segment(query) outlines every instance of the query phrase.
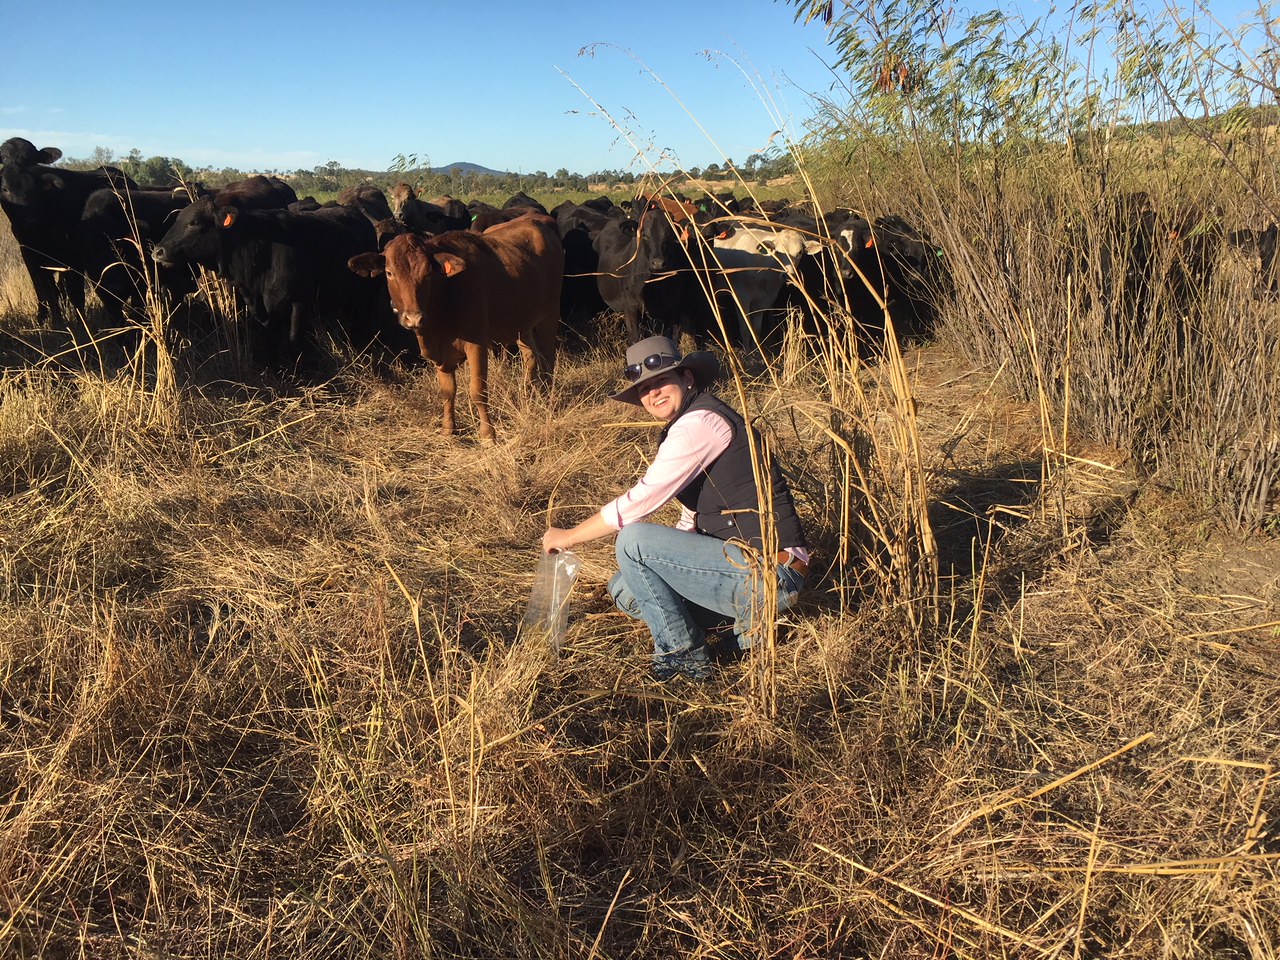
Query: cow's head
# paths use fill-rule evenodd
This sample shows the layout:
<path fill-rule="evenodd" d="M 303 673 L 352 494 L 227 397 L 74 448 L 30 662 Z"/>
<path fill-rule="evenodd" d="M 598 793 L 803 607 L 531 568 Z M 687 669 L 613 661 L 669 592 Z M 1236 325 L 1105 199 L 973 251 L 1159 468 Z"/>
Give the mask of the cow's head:
<path fill-rule="evenodd" d="M 22 167 L 28 167 L 40 164 L 51 164 L 62 157 L 62 152 L 59 148 L 48 147 L 38 150 L 32 142 L 20 137 L 13 137 L 0 144 L 0 166 L 12 165 Z"/>
<path fill-rule="evenodd" d="M 694 237 L 692 224 L 687 219 L 676 224 L 661 207 L 651 207 L 644 217 L 641 232 L 644 246 L 648 253 L 651 270 L 657 274 L 689 268 L 689 249 L 694 242 L 700 242 L 700 247 L 705 247 L 705 243 Z"/>
<path fill-rule="evenodd" d="M 0 195 L 8 203 L 20 206 L 37 207 L 47 202 L 46 195 L 62 188 L 65 182 L 59 173 L 41 169 L 41 164 L 51 164 L 63 155 L 58 148 L 37 149 L 29 140 L 14 136 L 0 145 Z"/>
<path fill-rule="evenodd" d="M 217 208 L 210 198 L 202 198 L 191 203 L 181 210 L 168 230 L 152 250 L 153 259 L 162 264 L 196 263 L 209 267 L 215 266 L 220 248 L 219 231 L 232 228 L 240 213 L 235 207 Z"/>
<path fill-rule="evenodd" d="M 416 332 L 421 330 L 430 300 L 439 294 L 440 286 L 467 269 L 466 260 L 454 253 L 431 248 L 423 237 L 413 234 L 403 234 L 392 239 L 382 253 L 362 253 L 348 260 L 349 269 L 363 277 L 385 277 L 393 310 L 402 326 Z"/>
<path fill-rule="evenodd" d="M 408 200 L 416 199 L 416 192 L 410 184 L 403 182 L 399 182 L 393 186 L 388 196 L 388 200 L 394 215 L 399 217 L 405 204 Z"/>

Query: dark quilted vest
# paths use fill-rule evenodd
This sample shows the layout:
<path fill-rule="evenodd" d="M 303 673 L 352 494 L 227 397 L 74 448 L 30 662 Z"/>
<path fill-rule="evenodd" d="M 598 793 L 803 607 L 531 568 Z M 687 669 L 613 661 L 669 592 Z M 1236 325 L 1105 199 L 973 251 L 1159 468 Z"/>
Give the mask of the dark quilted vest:
<path fill-rule="evenodd" d="M 721 416 L 732 426 L 733 437 L 728 448 L 702 473 L 697 476 L 676 495 L 683 505 L 697 513 L 697 530 L 724 540 L 735 539 L 745 541 L 758 550 L 762 548 L 759 498 L 756 491 L 746 424 L 739 414 L 713 394 L 704 391 L 689 402 L 680 417 L 693 410 L 709 410 Z M 775 460 L 771 465 L 772 500 L 778 547 L 808 547 L 788 486 Z M 665 439 L 670 428 L 670 423 L 661 433 L 660 442 Z"/>

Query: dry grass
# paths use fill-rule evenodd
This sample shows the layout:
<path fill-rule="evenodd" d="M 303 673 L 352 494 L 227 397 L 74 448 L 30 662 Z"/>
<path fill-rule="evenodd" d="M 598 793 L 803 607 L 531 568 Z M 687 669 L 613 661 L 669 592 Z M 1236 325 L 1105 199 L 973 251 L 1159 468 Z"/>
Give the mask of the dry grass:
<path fill-rule="evenodd" d="M 940 334 L 973 362 L 1007 367 L 1018 395 L 1042 405 L 1046 448 L 1059 451 L 1080 439 L 1103 437 L 1130 456 L 1136 470 L 1172 490 L 1182 491 L 1239 531 L 1274 530 L 1280 517 L 1280 307 L 1260 294 L 1259 257 L 1233 249 L 1226 238 L 1239 229 L 1261 229 L 1276 216 L 1273 152 L 1265 138 L 1210 144 L 1175 136 L 1118 149 L 985 150 L 956 160 L 945 145 L 860 134 L 856 114 L 845 118 L 847 142 L 828 149 L 833 157 L 857 156 L 858 163 L 815 164 L 813 192 L 829 205 L 850 205 L 873 215 L 897 212 L 928 230 L 952 276 L 952 299 L 943 311 Z"/>
<path fill-rule="evenodd" d="M 0 320 L 9 321 L 25 316 L 35 315 L 37 305 L 34 291 L 22 260 L 19 248 L 13 237 L 7 218 L 0 218 L 0 262 L 0 279 L 4 280 L 0 288 Z"/>
<path fill-rule="evenodd" d="M 732 358 L 724 393 L 768 428 L 814 536 L 818 576 L 802 603 L 745 661 L 704 686 L 649 681 L 648 631 L 611 611 L 603 587 L 614 566 L 608 543 L 586 547 L 561 655 L 517 632 L 545 524 L 577 521 L 641 472 L 654 432 L 607 399 L 623 344 L 609 326 L 594 353 L 562 359 L 550 398 L 522 399 L 509 360 L 493 368 L 497 446 L 440 438 L 434 377 L 384 371 L 330 343 L 334 371 L 306 382 L 264 377 L 248 362 L 240 320 L 195 325 L 182 313 L 157 317 L 144 353 L 29 327 L 30 304 L 9 298 L 0 404 L 0 798 L 0 954 L 37 957 L 956 957 L 1275 958 L 1279 941 L 1275 790 L 1277 585 L 1275 545 L 1214 534 L 1213 513 L 1140 480 L 1129 384 L 1082 311 L 1064 342 L 1054 235 L 1026 229 L 1025 192 L 944 197 L 956 214 L 938 234 L 959 279 L 946 330 L 969 354 L 936 345 L 865 367 L 837 332 L 820 344 L 791 337 L 772 371 Z M 1238 339 L 1204 336 L 1224 389 L 1207 398 L 1240 412 L 1249 374 L 1225 369 Z M 902 202 L 848 184 L 853 202 L 875 214 Z M 1165 465 L 1176 441 L 1194 453 L 1184 429 L 1155 438 Z M 1194 408 L 1179 423 L 1207 428 L 1226 419 Z M 1250 335 L 1263 344 L 1269 314 L 1257 304 Z M 1224 278 L 1219 305 L 1247 299 Z"/>
<path fill-rule="evenodd" d="M 1205 560 L 1221 541 L 1185 535 L 1185 507 L 1137 486 L 1114 450 L 1073 446 L 1075 460 L 1046 463 L 1040 407 L 1015 401 L 1006 379 L 935 346 L 868 370 L 792 340 L 775 379 L 739 371 L 738 400 L 769 424 L 817 541 L 818 582 L 764 653 L 700 686 L 651 683 L 646 629 L 611 612 L 602 588 L 613 567 L 608 544 L 586 546 L 563 654 L 515 637 L 545 522 L 577 520 L 640 472 L 654 434 L 606 399 L 622 346 L 613 330 L 594 354 L 563 359 L 550 400 L 523 403 L 507 361 L 494 370 L 498 445 L 441 439 L 433 378 L 380 376 L 356 359 L 326 383 L 242 389 L 222 378 L 249 374 L 204 340 L 177 354 L 170 393 L 131 368 L 12 362 L 0 384 L 2 599 L 0 603 L 0 952 L 13 957 L 277 957 L 1275 957 L 1277 952 L 1275 579 L 1241 590 L 1212 590 Z"/>

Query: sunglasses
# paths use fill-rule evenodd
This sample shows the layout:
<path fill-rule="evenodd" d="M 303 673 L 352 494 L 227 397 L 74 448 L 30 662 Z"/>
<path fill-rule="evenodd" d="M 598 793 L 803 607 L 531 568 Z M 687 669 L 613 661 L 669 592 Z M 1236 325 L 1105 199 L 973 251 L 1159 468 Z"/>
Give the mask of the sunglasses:
<path fill-rule="evenodd" d="M 680 361 L 680 357 L 663 354 L 654 354 L 647 357 L 642 361 L 625 366 L 624 375 L 628 381 L 633 382 L 637 381 L 645 370 L 654 371 L 677 365 Z"/>

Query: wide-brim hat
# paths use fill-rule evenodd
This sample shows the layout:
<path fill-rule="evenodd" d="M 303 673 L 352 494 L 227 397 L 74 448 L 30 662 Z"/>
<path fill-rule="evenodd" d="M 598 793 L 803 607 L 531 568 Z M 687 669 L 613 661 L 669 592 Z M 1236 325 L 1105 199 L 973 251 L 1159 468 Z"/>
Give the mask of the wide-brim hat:
<path fill-rule="evenodd" d="M 612 399 L 640 406 L 640 389 L 646 382 L 670 371 L 684 369 L 693 373 L 697 389 L 704 389 L 720 376 L 720 364 L 715 355 L 707 351 L 698 350 L 683 356 L 674 340 L 663 336 L 652 336 L 629 346 L 626 352 L 626 370 L 640 372 L 627 388 L 610 395 Z"/>

